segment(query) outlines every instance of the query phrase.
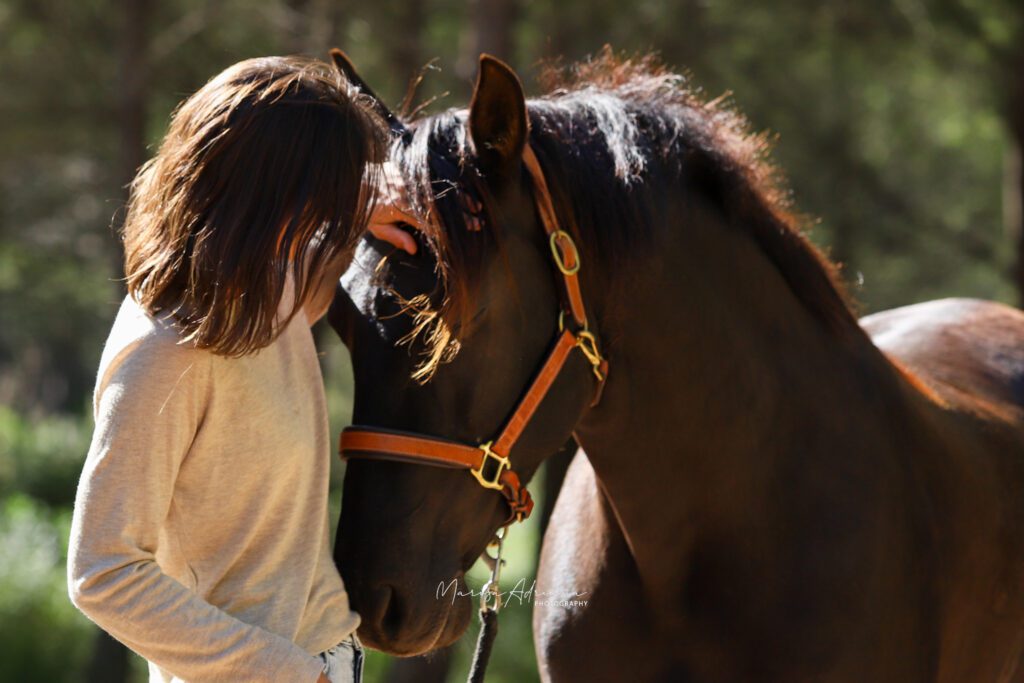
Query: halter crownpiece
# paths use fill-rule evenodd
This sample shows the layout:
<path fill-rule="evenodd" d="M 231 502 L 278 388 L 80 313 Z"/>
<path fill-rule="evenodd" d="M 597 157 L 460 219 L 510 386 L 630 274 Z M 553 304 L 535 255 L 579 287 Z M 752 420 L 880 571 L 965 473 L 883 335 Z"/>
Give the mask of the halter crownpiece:
<path fill-rule="evenodd" d="M 560 229 L 549 189 L 539 162 L 528 144 L 523 150 L 523 161 L 533 181 L 536 206 L 549 242 L 553 260 L 563 286 L 563 302 L 556 339 L 545 361 L 498 436 L 490 441 L 474 446 L 442 438 L 367 426 L 352 426 L 342 431 L 339 448 L 342 459 L 380 459 L 443 467 L 468 469 L 482 487 L 499 491 L 509 504 L 510 514 L 503 525 L 528 518 L 534 506 L 532 498 L 513 468 L 509 456 L 520 436 L 563 368 L 573 350 L 578 348 L 591 365 L 597 384 L 592 407 L 599 401 L 607 376 L 608 362 L 600 353 L 598 341 L 589 328 L 578 276 L 581 264 L 578 249 L 570 234 Z M 566 325 L 566 318 L 571 318 L 572 326 Z"/>

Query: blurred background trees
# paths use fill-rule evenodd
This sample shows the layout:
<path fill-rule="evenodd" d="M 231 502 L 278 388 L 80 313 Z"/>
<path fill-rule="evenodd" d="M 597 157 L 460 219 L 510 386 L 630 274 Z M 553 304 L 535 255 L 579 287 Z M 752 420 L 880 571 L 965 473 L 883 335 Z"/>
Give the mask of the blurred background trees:
<path fill-rule="evenodd" d="M 90 396 L 99 354 L 122 294 L 117 226 L 129 181 L 160 140 L 173 106 L 220 70 L 245 57 L 295 52 L 324 56 L 334 44 L 346 50 L 378 92 L 398 108 L 410 77 L 435 57 L 414 102 L 437 98 L 428 112 L 466 103 L 479 51 L 493 52 L 518 68 L 529 90 L 540 59 L 579 60 L 607 43 L 622 51 L 656 51 L 712 96 L 728 91 L 756 128 L 776 135 L 776 158 L 790 178 L 797 207 L 819 221 L 812 236 L 840 262 L 865 312 L 942 296 L 968 295 L 1019 303 L 1024 295 L 1024 7 L 1019 0 L 794 0 L 784 3 L 745 3 L 738 0 L 468 0 L 263 0 L 0 0 L 0 681 L 145 680 L 140 662 L 105 640 L 67 601 L 63 567 L 70 504 L 91 431 Z M 493 670 L 494 681 L 535 680 L 527 605 L 507 612 Z M 348 419 L 350 375 L 344 350 L 328 331 L 319 330 L 335 430 Z M 532 577 L 538 530 L 531 527 L 514 531 L 515 575 Z M 453 650 L 453 681 L 463 676 L 470 637 Z M 384 680 L 391 664 L 383 656 L 371 658 L 370 681 Z M 341 470 L 333 472 L 335 520 Z"/>

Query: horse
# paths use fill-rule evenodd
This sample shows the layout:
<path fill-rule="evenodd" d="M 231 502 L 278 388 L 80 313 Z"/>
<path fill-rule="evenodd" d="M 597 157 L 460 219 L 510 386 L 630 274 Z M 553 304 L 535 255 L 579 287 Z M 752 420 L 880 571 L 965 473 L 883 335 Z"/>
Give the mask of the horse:
<path fill-rule="evenodd" d="M 364 239 L 340 284 L 328 318 L 352 355 L 355 390 L 351 438 L 335 558 L 362 623 L 358 634 L 370 646 L 404 656 L 453 643 L 470 623 L 471 600 L 439 599 L 439 585 L 466 590 L 464 575 L 501 527 L 529 513 L 524 487 L 545 458 L 574 439 L 579 445 L 544 537 L 537 582 L 534 614 L 534 637 L 542 681 L 626 680 L 702 682 L 1024 682 L 1024 313 L 1001 304 L 961 298 L 924 303 L 857 319 L 833 264 L 810 242 L 759 137 L 728 103 L 703 98 L 651 57 L 621 58 L 607 52 L 578 65 L 540 97 L 527 100 L 516 72 L 494 58 L 482 55 L 470 105 L 405 124 L 383 107 L 397 134 L 390 158 L 403 175 L 411 205 L 425 217 L 416 256 Z"/>

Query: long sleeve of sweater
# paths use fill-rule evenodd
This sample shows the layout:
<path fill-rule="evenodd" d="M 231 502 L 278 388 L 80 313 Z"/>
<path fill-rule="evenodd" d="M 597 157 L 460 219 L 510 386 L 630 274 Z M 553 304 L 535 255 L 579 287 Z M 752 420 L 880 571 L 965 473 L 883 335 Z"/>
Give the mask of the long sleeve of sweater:
<path fill-rule="evenodd" d="M 94 402 L 96 426 L 79 484 L 74 511 L 68 562 L 69 595 L 76 606 L 103 629 L 166 672 L 183 681 L 315 682 L 321 670 L 321 661 L 285 637 L 243 621 L 218 608 L 162 570 L 156 559 L 161 544 L 182 542 L 163 527 L 175 503 L 172 494 L 181 469 L 204 419 L 211 389 L 211 353 L 174 345 L 130 344 L 108 363 L 98 381 Z"/>

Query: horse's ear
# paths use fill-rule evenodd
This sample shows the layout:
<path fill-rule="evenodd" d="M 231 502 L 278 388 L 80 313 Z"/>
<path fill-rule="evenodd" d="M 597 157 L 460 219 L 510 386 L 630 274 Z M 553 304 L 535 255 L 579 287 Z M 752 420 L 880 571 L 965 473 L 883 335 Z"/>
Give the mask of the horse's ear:
<path fill-rule="evenodd" d="M 469 111 L 470 131 L 481 169 L 484 173 L 504 176 L 518 166 L 528 133 L 528 122 L 523 87 L 515 72 L 507 64 L 492 56 L 484 54 L 480 58 L 479 69 Z"/>
<path fill-rule="evenodd" d="M 393 132 L 399 135 L 403 135 L 408 131 L 400 120 L 387 106 L 366 83 L 358 73 L 348 55 L 338 48 L 331 48 L 330 55 L 335 66 L 345 79 L 355 86 L 362 93 L 367 96 L 373 101 L 376 112 L 386 121 Z"/>
<path fill-rule="evenodd" d="M 338 48 L 331 48 L 330 55 L 334 64 L 338 71 L 350 81 L 354 83 L 361 84 L 362 82 L 351 60 L 344 51 Z"/>

